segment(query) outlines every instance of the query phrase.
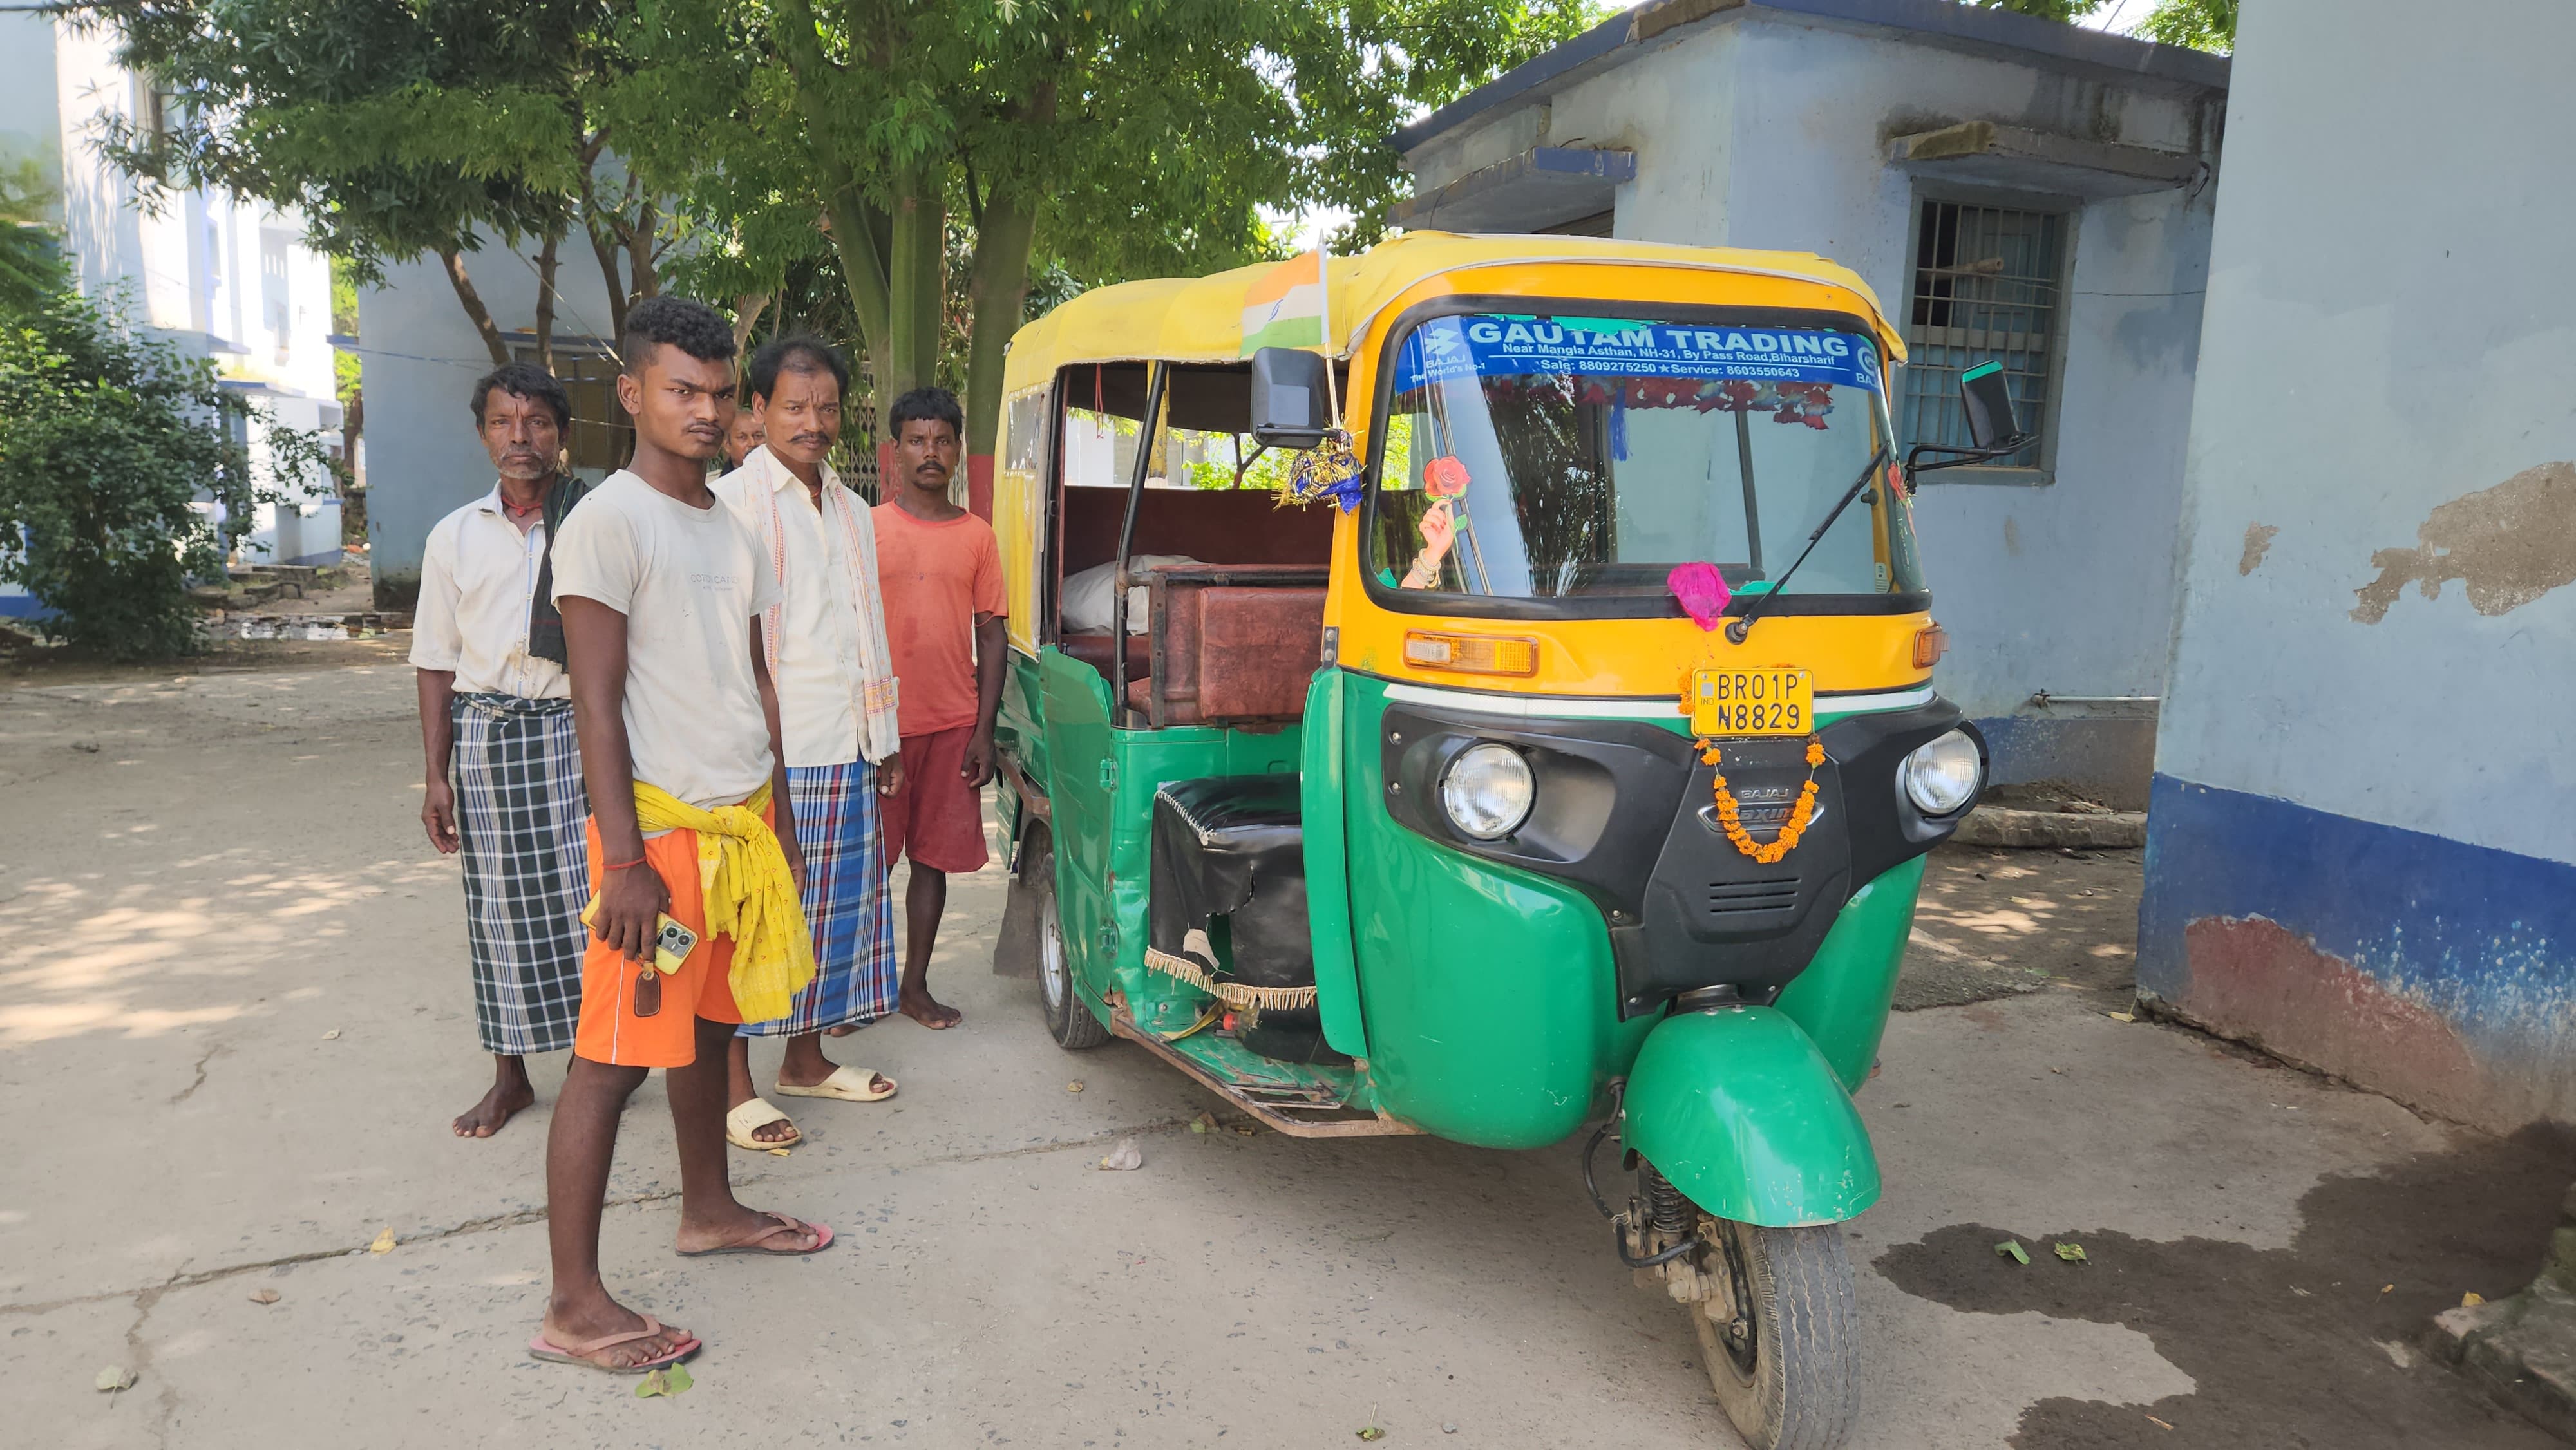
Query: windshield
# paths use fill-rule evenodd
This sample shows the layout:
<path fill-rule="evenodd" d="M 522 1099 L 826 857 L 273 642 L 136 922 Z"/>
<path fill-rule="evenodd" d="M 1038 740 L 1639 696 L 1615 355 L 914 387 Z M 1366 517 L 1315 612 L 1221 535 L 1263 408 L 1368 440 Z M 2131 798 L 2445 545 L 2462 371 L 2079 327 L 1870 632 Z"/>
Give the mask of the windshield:
<path fill-rule="evenodd" d="M 1405 338 L 1397 360 L 1369 540 L 1371 572 L 1384 589 L 1512 600 L 1656 599 L 1659 614 L 1670 568 L 1694 560 L 1714 564 L 1738 594 L 1771 590 L 1839 500 L 1867 472 L 1873 478 L 1786 586 L 1789 595 L 1913 593 L 1921 588 L 1905 506 L 1889 486 L 1881 360 L 1868 336 L 1826 327 L 1713 325 L 1688 321 L 1476 313 L 1427 319 Z"/>

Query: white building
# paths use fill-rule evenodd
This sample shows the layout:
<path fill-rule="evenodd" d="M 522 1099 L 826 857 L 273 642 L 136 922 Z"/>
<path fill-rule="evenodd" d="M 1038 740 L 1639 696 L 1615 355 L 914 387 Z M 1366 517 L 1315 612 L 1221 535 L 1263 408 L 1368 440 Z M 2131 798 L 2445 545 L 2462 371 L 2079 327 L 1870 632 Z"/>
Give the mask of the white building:
<path fill-rule="evenodd" d="M 2228 65 L 2223 58 L 1944 0 L 1652 0 L 1541 56 L 1396 134 L 1417 191 L 1391 218 L 1401 225 L 1462 231 L 1583 232 L 1654 241 L 1819 252 L 1859 272 L 1907 331 L 1911 363 L 1896 378 L 1902 442 L 1965 442 L 1955 379 L 1963 365 L 2000 358 L 2041 441 L 2013 465 L 1928 473 L 1914 510 L 1939 617 L 1954 641 L 1941 684 L 1988 733 L 2000 781 L 2064 780 L 2123 803 L 2144 804 L 2174 611 L 2175 548 Z"/>
<path fill-rule="evenodd" d="M 201 189 L 172 196 L 155 213 L 138 206 L 135 185 L 101 155 L 99 126 L 110 115 L 148 126 L 162 114 L 165 99 L 115 61 L 116 38 L 43 13 L 0 14 L 0 166 L 34 158 L 57 197 L 63 242 L 83 292 L 95 297 L 127 287 L 131 316 L 193 353 L 213 360 L 225 386 L 252 398 L 257 412 L 289 426 L 316 431 L 336 449 L 341 423 L 330 342 L 330 284 L 327 260 L 305 246 L 300 222 L 260 204 Z M 246 562 L 337 564 L 341 559 L 340 503 L 326 488 L 299 501 L 263 506 L 241 553 Z M 0 614 L 32 613 L 32 600 L 0 585 Z M 250 441 L 255 463 L 265 451 L 256 432 Z"/>

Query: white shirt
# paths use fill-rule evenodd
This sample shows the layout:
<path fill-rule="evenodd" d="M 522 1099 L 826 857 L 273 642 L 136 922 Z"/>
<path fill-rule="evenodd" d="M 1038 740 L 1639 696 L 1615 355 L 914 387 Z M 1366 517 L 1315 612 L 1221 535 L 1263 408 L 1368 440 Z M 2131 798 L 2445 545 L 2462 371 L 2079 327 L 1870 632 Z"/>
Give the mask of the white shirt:
<path fill-rule="evenodd" d="M 819 767 L 880 760 L 894 748 L 893 740 L 871 741 L 865 728 L 870 681 L 885 672 L 869 670 L 868 629 L 883 613 L 872 557 L 862 562 L 856 555 L 873 553 L 871 509 L 824 469 L 822 505 L 790 469 L 764 446 L 748 455 L 744 465 L 711 486 L 758 539 L 767 540 L 773 518 L 777 529 L 772 573 L 784 575 L 784 598 L 767 647 L 780 702 L 782 743 L 789 767 Z"/>
<path fill-rule="evenodd" d="M 529 616 L 547 536 L 541 519 L 524 534 L 506 516 L 497 482 L 492 492 L 443 518 L 432 530 L 425 545 L 409 662 L 419 669 L 453 672 L 455 691 L 550 699 L 567 698 L 570 690 L 562 665 L 527 654 Z"/>
<path fill-rule="evenodd" d="M 774 761 L 753 667 L 751 621 L 779 600 L 779 590 L 754 538 L 721 502 L 697 510 L 662 493 L 631 472 L 620 470 L 593 489 L 567 517 L 553 551 L 555 597 L 592 599 L 626 615 L 628 667 L 622 710 L 635 777 L 699 808 L 742 802 L 771 779 Z"/>

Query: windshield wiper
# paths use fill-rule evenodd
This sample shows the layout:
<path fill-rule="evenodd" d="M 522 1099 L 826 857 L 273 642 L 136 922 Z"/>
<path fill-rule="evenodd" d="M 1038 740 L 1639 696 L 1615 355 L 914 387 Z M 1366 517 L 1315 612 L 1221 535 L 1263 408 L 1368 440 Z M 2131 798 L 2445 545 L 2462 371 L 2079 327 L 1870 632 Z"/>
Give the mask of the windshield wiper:
<path fill-rule="evenodd" d="M 1806 546 L 1789 567 L 1769 589 L 1748 604 L 1743 614 L 1728 623 L 1725 634 L 1731 643 L 1743 644 L 1755 620 L 1770 601 L 1780 595 L 1791 578 L 1840 516 L 1868 486 L 1886 458 L 1886 449 L 1875 449 L 1860 475 L 1811 534 Z"/>

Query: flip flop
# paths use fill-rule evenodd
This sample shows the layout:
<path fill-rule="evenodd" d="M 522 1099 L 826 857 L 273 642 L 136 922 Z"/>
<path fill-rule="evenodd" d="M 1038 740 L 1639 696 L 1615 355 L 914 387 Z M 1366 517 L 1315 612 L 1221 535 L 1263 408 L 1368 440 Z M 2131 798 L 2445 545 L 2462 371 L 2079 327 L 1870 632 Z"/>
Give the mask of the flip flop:
<path fill-rule="evenodd" d="M 822 1083 L 811 1086 L 794 1086 L 781 1082 L 776 1089 L 781 1095 L 823 1098 L 862 1103 L 877 1102 L 893 1096 L 898 1089 L 893 1079 L 886 1077 L 883 1091 L 872 1090 L 871 1084 L 882 1075 L 871 1069 L 854 1068 L 845 1065 L 837 1067 Z"/>
<path fill-rule="evenodd" d="M 622 1375 L 636 1375 L 686 1359 L 703 1346 L 693 1335 L 662 1356 L 634 1364 L 621 1366 L 601 1364 L 587 1357 L 609 1348 L 654 1337 L 665 1329 L 654 1316 L 644 1315 L 644 1329 L 600 1337 L 569 1347 L 558 1347 L 548 1342 L 542 1333 L 529 1341 L 529 1354 L 535 1359 L 590 1368 L 606 1373 Z"/>
<path fill-rule="evenodd" d="M 699 1250 L 675 1250 L 680 1257 L 695 1258 L 739 1254 L 775 1257 L 796 1257 L 818 1253 L 832 1244 L 836 1237 L 830 1226 L 817 1222 L 800 1222 L 785 1214 L 770 1212 L 766 1215 L 779 1223 L 750 1242 Z M 777 1249 L 760 1247 L 761 1242 L 782 1231 L 799 1231 L 810 1228 L 816 1235 L 816 1241 L 811 1247 Z"/>
<path fill-rule="evenodd" d="M 751 1136 L 755 1131 L 770 1124 L 784 1122 L 794 1129 L 792 1119 L 761 1097 L 755 1096 L 729 1110 L 725 1120 L 726 1137 L 733 1146 L 756 1152 L 767 1152 L 794 1147 L 803 1141 L 801 1131 L 782 1141 L 764 1142 Z"/>

